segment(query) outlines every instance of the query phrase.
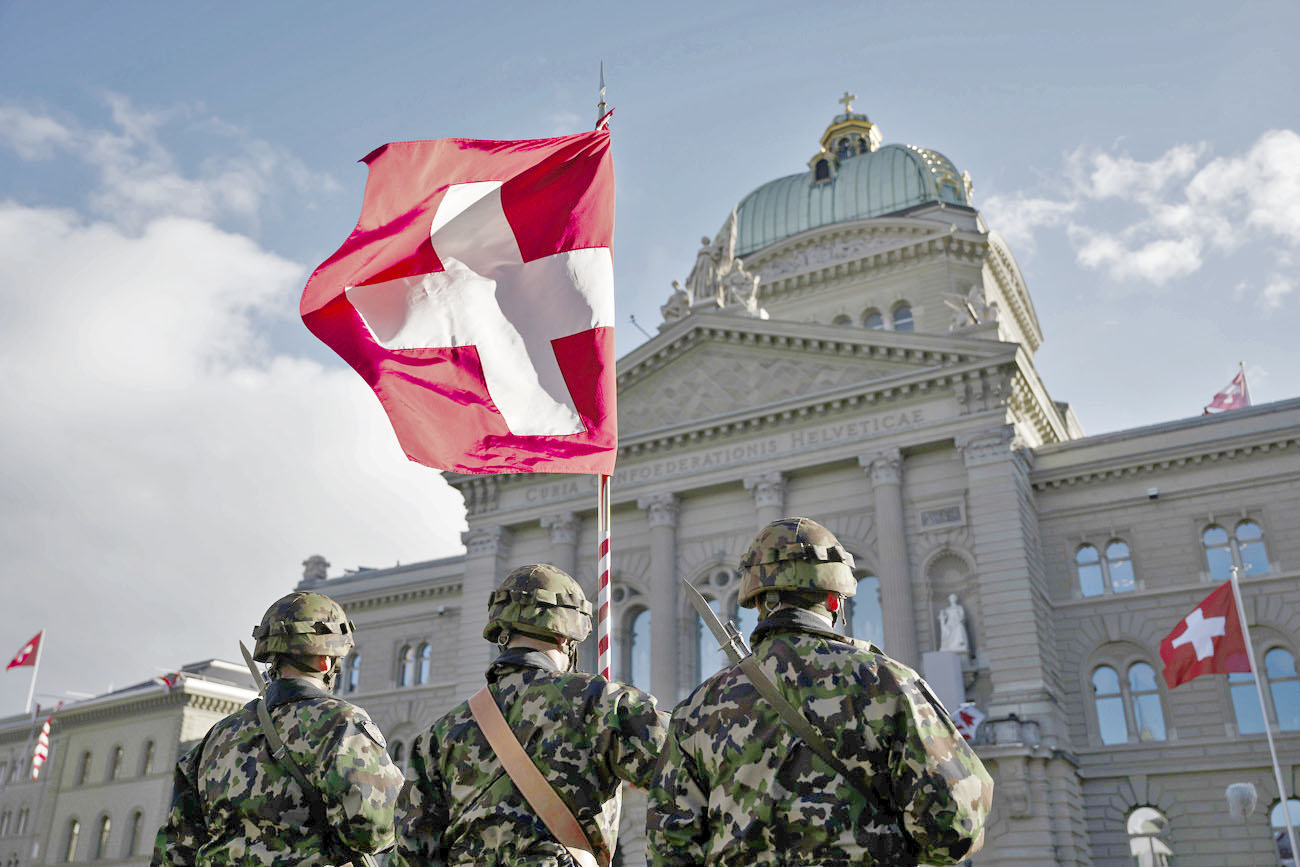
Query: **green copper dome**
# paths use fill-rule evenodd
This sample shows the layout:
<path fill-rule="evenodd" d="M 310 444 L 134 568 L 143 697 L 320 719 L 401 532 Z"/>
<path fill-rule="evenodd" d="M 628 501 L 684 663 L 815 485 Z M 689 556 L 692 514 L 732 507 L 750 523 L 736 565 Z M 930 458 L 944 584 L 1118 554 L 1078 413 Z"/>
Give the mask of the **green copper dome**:
<path fill-rule="evenodd" d="M 844 115 L 836 118 L 823 141 L 823 150 L 810 161 L 810 170 L 771 181 L 750 193 L 738 204 L 736 256 L 744 256 L 801 232 L 837 223 L 886 215 L 928 203 L 940 202 L 970 207 L 966 180 L 949 159 L 934 151 L 909 145 L 889 144 L 875 149 L 864 135 L 846 144 L 837 131 L 866 116 Z"/>

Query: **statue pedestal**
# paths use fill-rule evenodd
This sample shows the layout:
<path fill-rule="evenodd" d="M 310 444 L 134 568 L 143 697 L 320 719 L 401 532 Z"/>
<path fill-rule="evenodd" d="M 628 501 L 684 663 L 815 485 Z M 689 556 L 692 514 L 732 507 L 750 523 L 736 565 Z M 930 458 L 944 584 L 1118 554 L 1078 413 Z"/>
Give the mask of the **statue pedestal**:
<path fill-rule="evenodd" d="M 936 696 L 950 712 L 954 713 L 966 699 L 962 665 L 964 655 L 957 652 L 940 650 L 925 652 L 922 659 L 922 675 Z"/>

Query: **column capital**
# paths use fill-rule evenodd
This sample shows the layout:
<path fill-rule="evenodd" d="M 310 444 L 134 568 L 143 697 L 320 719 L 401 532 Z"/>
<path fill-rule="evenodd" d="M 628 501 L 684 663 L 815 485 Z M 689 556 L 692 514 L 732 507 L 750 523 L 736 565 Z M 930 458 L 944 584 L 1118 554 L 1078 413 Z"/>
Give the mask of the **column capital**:
<path fill-rule="evenodd" d="M 550 531 L 550 540 L 553 545 L 559 545 L 563 544 L 572 545 L 577 544 L 580 522 L 576 514 L 572 512 L 564 512 L 543 516 L 540 520 L 541 527 Z"/>
<path fill-rule="evenodd" d="M 886 485 L 899 485 L 901 481 L 902 458 L 901 450 L 894 448 L 859 456 L 858 460 L 861 467 L 869 471 L 873 486 Z"/>
<path fill-rule="evenodd" d="M 637 506 L 647 513 L 650 527 L 668 526 L 673 527 L 677 525 L 680 509 L 680 500 L 674 493 L 662 493 L 640 498 Z"/>
<path fill-rule="evenodd" d="M 784 474 L 780 470 L 747 476 L 743 480 L 744 488 L 753 492 L 756 508 L 774 507 L 779 510 L 783 508 L 786 483 Z"/>
<path fill-rule="evenodd" d="M 488 526 L 486 527 L 473 527 L 461 534 L 462 541 L 467 549 L 467 556 L 472 557 L 491 556 L 508 557 L 513 536 L 512 532 L 509 528 L 501 526 Z"/>
<path fill-rule="evenodd" d="M 1004 425 L 997 428 L 959 434 L 954 437 L 954 443 L 968 468 L 1010 459 L 1012 455 L 1014 440 L 1014 428 L 1010 425 Z"/>

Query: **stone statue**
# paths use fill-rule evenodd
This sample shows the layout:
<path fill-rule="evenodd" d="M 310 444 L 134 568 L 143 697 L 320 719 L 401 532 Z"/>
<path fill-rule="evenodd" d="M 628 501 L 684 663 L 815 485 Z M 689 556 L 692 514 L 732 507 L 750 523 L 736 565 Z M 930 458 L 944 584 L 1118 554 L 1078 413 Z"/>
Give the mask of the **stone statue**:
<path fill-rule="evenodd" d="M 940 645 L 940 650 L 962 653 L 969 653 L 969 643 L 965 623 L 966 615 L 964 607 L 960 603 L 956 594 L 949 594 L 949 605 L 940 611 L 939 620 L 941 632 Z"/>
<path fill-rule="evenodd" d="M 954 293 L 945 293 L 944 304 L 954 311 L 949 331 L 973 325 L 997 321 L 998 317 L 998 307 L 996 303 L 986 301 L 982 287 L 974 283 L 965 295 Z"/>
<path fill-rule="evenodd" d="M 739 306 L 749 313 L 756 313 L 758 308 L 757 301 L 757 289 L 759 281 L 759 275 L 747 273 L 741 260 L 735 260 L 735 264 L 724 280 L 723 307 L 730 307 L 734 305 Z"/>
<path fill-rule="evenodd" d="M 672 284 L 674 290 L 667 303 L 660 307 L 665 325 L 675 322 L 689 314 L 691 306 L 691 297 L 683 288 L 679 281 L 674 280 Z"/>
<path fill-rule="evenodd" d="M 304 581 L 313 582 L 326 580 L 327 576 L 327 571 L 330 564 L 324 557 L 318 554 L 314 554 L 302 562 L 302 566 L 304 567 L 303 576 Z"/>

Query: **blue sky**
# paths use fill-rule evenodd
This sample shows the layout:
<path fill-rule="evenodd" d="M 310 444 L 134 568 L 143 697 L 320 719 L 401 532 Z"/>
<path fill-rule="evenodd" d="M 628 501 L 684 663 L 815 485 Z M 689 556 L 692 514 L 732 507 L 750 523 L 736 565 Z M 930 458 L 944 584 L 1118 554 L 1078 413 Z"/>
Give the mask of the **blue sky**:
<path fill-rule="evenodd" d="M 735 202 L 764 181 L 803 169 L 845 89 L 882 129 L 884 140 L 936 148 L 973 176 L 976 204 L 1016 251 L 1046 335 L 1037 363 L 1054 398 L 1069 401 L 1090 434 L 1194 415 L 1245 361 L 1256 403 L 1297 396 L 1300 222 L 1300 62 L 1294 49 L 1300 9 L 1295 3 L 855 4 L 811 10 L 784 3 L 355 4 L 286 2 L 243 8 L 136 2 L 0 5 L 0 281 L 4 416 L 0 429 L 5 610 L 0 616 L 0 653 L 45 625 L 52 631 L 40 692 L 97 692 L 203 656 L 229 656 L 267 603 L 293 586 L 305 556 L 319 551 L 341 569 L 421 559 L 457 551 L 464 516 L 437 474 L 404 461 L 377 404 L 357 377 L 304 330 L 295 312 L 305 276 L 340 244 L 356 221 L 366 172 L 356 161 L 384 141 L 435 137 L 529 138 L 590 128 L 599 62 L 605 61 L 619 190 L 615 248 L 620 353 L 644 340 L 628 316 L 653 332 L 672 280 L 687 276 L 701 234 L 714 234 Z M 0 714 L 20 711 L 27 677 L 11 671 L 0 682 Z"/>

